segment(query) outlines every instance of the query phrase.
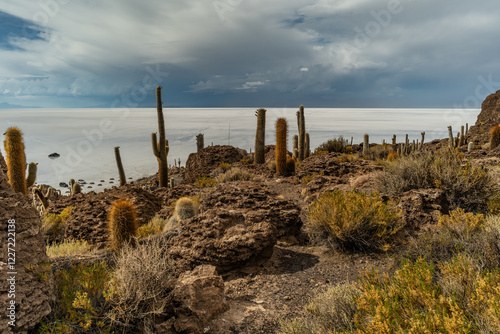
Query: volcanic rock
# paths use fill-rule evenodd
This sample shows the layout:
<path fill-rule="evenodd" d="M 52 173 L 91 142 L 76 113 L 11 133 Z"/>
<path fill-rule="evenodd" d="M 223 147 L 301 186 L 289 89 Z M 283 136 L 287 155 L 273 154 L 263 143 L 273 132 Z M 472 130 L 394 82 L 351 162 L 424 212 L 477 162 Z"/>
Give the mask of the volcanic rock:
<path fill-rule="evenodd" d="M 398 207 L 398 208 L 402 210 L 402 217 L 408 227 L 417 227 L 429 224 L 436 223 L 439 215 L 448 213 L 448 204 L 444 192 L 439 189 L 418 189 L 408 191 L 402 194 Z"/>
<path fill-rule="evenodd" d="M 492 127 L 500 123 L 500 90 L 495 93 L 488 96 L 483 102 L 481 107 L 481 111 L 478 116 L 475 125 L 470 128 L 469 132 L 467 137 L 468 141 L 472 140 L 476 143 L 482 144 L 489 141 L 490 131 Z"/>
<path fill-rule="evenodd" d="M 54 299 L 52 288 L 53 279 L 48 262 L 43 235 L 40 231 L 42 224 L 40 217 L 28 198 L 20 193 L 15 193 L 8 183 L 6 175 L 0 169 L 0 218 L 3 226 L 0 232 L 0 237 L 2 241 L 0 258 L 0 303 L 3 309 L 0 333 L 26 333 L 34 328 L 38 324 L 40 319 L 51 312 L 50 302 Z M 13 304 L 15 310 L 11 312 L 6 308 Z M 15 327 L 10 326 L 8 322 L 14 320 Z M 5 314 L 11 314 L 13 318 L 8 318 Z M 15 259 L 15 263 L 8 260 Z"/>
<path fill-rule="evenodd" d="M 185 172 L 185 176 L 184 183 L 192 183 L 201 177 L 209 177 L 212 171 L 218 167 L 222 163 L 228 163 L 230 164 L 241 160 L 246 155 L 246 151 L 227 145 L 220 146 L 219 144 L 215 146 L 209 146 L 195 153 L 190 154 L 186 163 Z"/>

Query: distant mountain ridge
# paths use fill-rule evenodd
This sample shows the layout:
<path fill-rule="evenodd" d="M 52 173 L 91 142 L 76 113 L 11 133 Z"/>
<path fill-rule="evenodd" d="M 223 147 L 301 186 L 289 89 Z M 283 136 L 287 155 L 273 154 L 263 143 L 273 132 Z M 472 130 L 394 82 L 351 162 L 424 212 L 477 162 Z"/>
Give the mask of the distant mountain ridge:
<path fill-rule="evenodd" d="M 0 103 L 0 109 L 10 109 L 27 108 L 40 108 L 37 106 L 28 106 L 18 105 L 10 104 L 6 102 L 2 102 L 4 103 Z"/>

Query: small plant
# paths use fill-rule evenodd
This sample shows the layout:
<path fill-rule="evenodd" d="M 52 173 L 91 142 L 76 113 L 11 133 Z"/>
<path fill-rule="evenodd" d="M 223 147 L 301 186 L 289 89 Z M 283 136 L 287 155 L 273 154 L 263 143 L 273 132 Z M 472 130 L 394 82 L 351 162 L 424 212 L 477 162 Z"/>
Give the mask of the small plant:
<path fill-rule="evenodd" d="M 347 148 L 349 144 L 347 139 L 344 139 L 342 135 L 337 138 L 335 138 L 327 141 L 322 144 L 315 149 L 314 154 L 321 154 L 326 152 L 330 153 L 334 152 L 339 153 L 350 153 Z"/>
<path fill-rule="evenodd" d="M 390 162 L 395 160 L 399 158 L 399 154 L 398 153 L 393 151 L 394 152 L 390 152 L 387 156 L 387 161 Z"/>
<path fill-rule="evenodd" d="M 116 251 L 127 244 L 135 244 L 135 238 L 137 235 L 137 229 L 138 229 L 135 210 L 133 206 L 130 202 L 122 200 L 117 200 L 112 206 L 109 215 L 109 220 L 108 224 L 110 233 L 110 245 L 112 249 Z"/>
<path fill-rule="evenodd" d="M 307 175 L 302 177 L 301 179 L 301 183 L 304 184 L 306 184 L 310 182 L 314 177 L 315 176 L 319 174 L 310 174 L 312 175 Z"/>
<path fill-rule="evenodd" d="M 71 210 L 75 208 L 70 206 L 65 208 L 61 213 L 57 214 L 52 214 L 48 215 L 43 218 L 41 230 L 44 235 L 45 240 L 47 244 L 53 243 L 53 242 L 58 241 L 63 237 L 66 227 L 67 220 L 71 214 Z"/>
<path fill-rule="evenodd" d="M 238 168 L 233 168 L 229 170 L 222 174 L 218 175 L 216 179 L 218 183 L 222 183 L 234 181 L 244 181 L 253 179 L 253 175 L 249 172 L 245 170 Z"/>
<path fill-rule="evenodd" d="M 194 184 L 195 187 L 200 188 L 212 187 L 216 185 L 217 185 L 217 181 L 215 179 L 208 177 L 201 177 L 197 179 Z"/>
<path fill-rule="evenodd" d="M 401 212 L 394 207 L 394 203 L 390 202 L 386 204 L 379 199 L 377 194 L 369 195 L 365 193 L 334 191 L 324 193 L 320 198 L 311 204 L 308 210 L 308 220 L 307 225 L 310 229 L 313 237 L 324 236 L 334 244 L 343 249 L 363 249 L 376 248 L 386 250 L 390 247 L 390 243 L 395 233 L 405 226 L 401 219 Z"/>
<path fill-rule="evenodd" d="M 160 218 L 157 214 L 156 216 L 151 219 L 148 223 L 139 227 L 137 233 L 139 239 L 145 238 L 151 235 L 154 235 L 162 232 L 168 220 Z"/>
<path fill-rule="evenodd" d="M 54 243 L 50 245 L 46 246 L 47 254 L 48 258 L 53 258 L 63 256 L 83 255 L 92 253 L 92 249 L 90 245 L 89 245 L 87 241 L 73 240 L 64 240 L 63 242 L 58 244 Z"/>
<path fill-rule="evenodd" d="M 224 162 L 219 164 L 219 168 L 224 172 L 226 172 L 231 169 L 231 165 L 228 163 L 227 163 Z"/>

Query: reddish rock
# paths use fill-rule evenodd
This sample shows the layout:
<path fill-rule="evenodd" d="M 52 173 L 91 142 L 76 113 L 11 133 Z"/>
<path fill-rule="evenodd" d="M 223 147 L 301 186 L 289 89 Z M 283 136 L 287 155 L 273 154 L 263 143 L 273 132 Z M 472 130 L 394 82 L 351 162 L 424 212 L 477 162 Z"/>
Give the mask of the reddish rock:
<path fill-rule="evenodd" d="M 469 141 L 472 140 L 477 143 L 482 144 L 488 142 L 491 128 L 497 124 L 500 124 L 500 90 L 495 93 L 488 96 L 483 102 L 481 107 L 481 111 L 478 116 L 475 125 L 470 128 L 467 138 Z M 459 129 L 455 130 L 453 131 L 458 131 Z"/>
<path fill-rule="evenodd" d="M 2 308 L 2 321 L 0 321 L 0 333 L 26 333 L 34 328 L 38 324 L 40 319 L 51 312 L 50 302 L 54 299 L 52 288 L 53 279 L 48 262 L 43 235 L 40 231 L 42 223 L 39 214 L 31 205 L 31 201 L 26 196 L 14 192 L 8 183 L 6 176 L 0 168 L 0 219 L 2 226 L 0 233 L 0 239 L 2 240 L 0 256 L 0 304 Z M 7 308 L 14 302 L 15 311 L 12 319 L 5 316 L 10 313 Z M 15 327 L 8 325 L 11 320 L 15 320 Z M 11 228 L 9 231 L 9 224 L 10 220 L 15 220 L 15 224 L 10 224 Z M 15 257 L 15 263 L 7 263 Z"/>
<path fill-rule="evenodd" d="M 218 167 L 222 163 L 228 163 L 230 164 L 242 160 L 246 154 L 246 151 L 226 145 L 221 146 L 218 145 L 214 146 L 209 146 L 199 151 L 199 152 L 190 154 L 186 163 L 185 172 L 185 176 L 184 183 L 192 183 L 201 177 L 209 177 L 212 171 Z"/>
<path fill-rule="evenodd" d="M 175 329 L 179 332 L 194 333 L 203 333 L 204 328 L 207 323 L 216 316 L 228 310 L 229 306 L 226 300 L 224 292 L 224 283 L 222 277 L 218 275 L 215 267 L 210 265 L 202 265 L 197 267 L 192 271 L 186 272 L 180 276 L 172 294 L 173 296 L 174 310 L 176 317 L 174 324 Z"/>

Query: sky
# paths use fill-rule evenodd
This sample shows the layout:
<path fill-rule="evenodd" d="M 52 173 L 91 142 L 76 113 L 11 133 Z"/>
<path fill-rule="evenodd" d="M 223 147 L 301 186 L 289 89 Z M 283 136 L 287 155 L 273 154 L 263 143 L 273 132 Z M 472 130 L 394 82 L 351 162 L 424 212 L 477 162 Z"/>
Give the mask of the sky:
<path fill-rule="evenodd" d="M 3 0 L 0 4 L 0 107 L 20 106 L 50 108 L 111 107 L 155 107 L 155 86 L 162 85 L 164 105 L 174 107 L 297 107 L 301 104 L 307 107 L 351 108 L 478 108 L 486 96 L 500 89 L 500 45 L 498 41 L 500 1 L 494 0 L 471 1 L 467 0 L 275 0 L 271 1 L 257 0 L 107 0 Z"/>

